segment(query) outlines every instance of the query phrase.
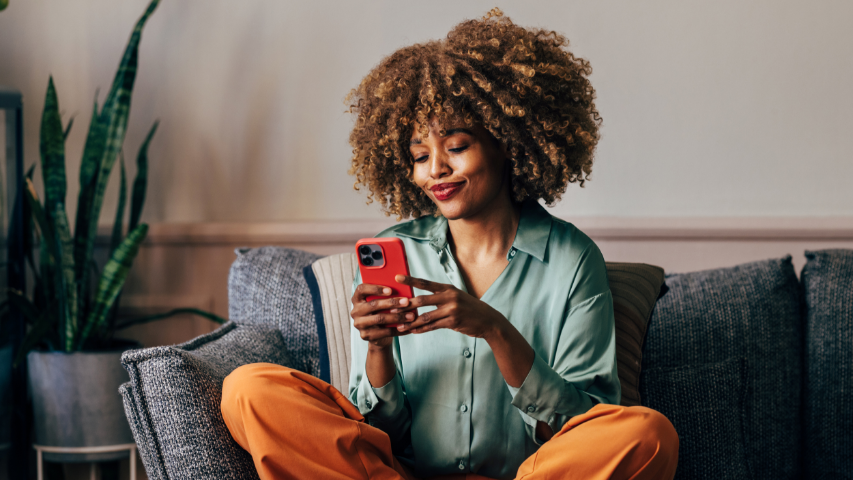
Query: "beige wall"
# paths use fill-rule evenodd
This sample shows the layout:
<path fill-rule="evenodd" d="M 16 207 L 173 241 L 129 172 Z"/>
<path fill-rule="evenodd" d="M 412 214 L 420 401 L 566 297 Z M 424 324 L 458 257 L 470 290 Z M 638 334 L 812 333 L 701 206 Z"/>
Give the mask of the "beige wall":
<path fill-rule="evenodd" d="M 441 36 L 459 20 L 479 16 L 496 4 L 521 25 L 552 28 L 570 37 L 574 51 L 590 60 L 605 126 L 593 179 L 585 189 L 571 188 L 555 212 L 561 216 L 853 216 L 853 162 L 850 158 L 853 121 L 853 3 L 844 1 L 596 1 L 359 1 L 164 1 L 142 35 L 140 68 L 126 145 L 131 158 L 155 117 L 162 123 L 151 149 L 151 184 L 144 219 L 151 222 L 272 221 L 309 219 L 380 218 L 376 208 L 366 206 L 347 175 L 349 116 L 344 113 L 343 97 L 381 57 L 406 44 Z M 107 91 L 131 27 L 148 0 L 14 0 L 0 16 L 0 83 L 22 89 L 26 103 L 26 163 L 36 163 L 38 123 L 48 74 L 54 74 L 64 115 L 76 115 L 77 125 L 69 139 L 70 193 L 75 193 L 78 164 L 96 86 Z M 103 220 L 110 219 L 114 203 L 108 202 Z"/>

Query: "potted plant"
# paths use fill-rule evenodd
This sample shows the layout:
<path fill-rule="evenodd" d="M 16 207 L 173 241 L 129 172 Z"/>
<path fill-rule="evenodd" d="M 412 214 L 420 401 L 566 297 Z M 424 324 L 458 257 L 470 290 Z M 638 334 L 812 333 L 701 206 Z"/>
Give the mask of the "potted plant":
<path fill-rule="evenodd" d="M 32 181 L 35 165 L 28 170 L 25 180 L 25 249 L 28 263 L 34 274 L 33 295 L 10 290 L 8 302 L 24 314 L 29 324 L 28 333 L 17 350 L 16 363 L 26 357 L 32 394 L 36 444 L 67 447 L 87 447 L 133 443 L 118 392 L 118 386 L 129 378 L 120 363 L 121 352 L 136 344 L 116 339 L 118 301 L 123 284 L 149 227 L 140 221 L 147 183 L 147 149 L 158 126 L 155 121 L 137 154 L 137 173 L 131 188 L 127 234 L 124 225 L 128 191 L 122 150 L 138 60 L 138 45 L 145 22 L 157 7 L 159 0 L 152 0 L 134 28 L 109 93 L 100 109 L 96 99 L 83 152 L 79 175 L 80 187 L 73 233 L 66 211 L 65 141 L 74 119 L 63 128 L 56 91 L 52 77 L 48 84 L 40 131 L 41 170 L 44 186 L 43 201 L 38 195 Z M 120 191 L 111 238 L 109 259 L 100 271 L 93 258 L 99 218 L 109 177 L 116 163 L 120 166 Z M 92 461 L 115 459 L 125 452 L 81 455 L 45 454 L 46 461 Z M 150 317 L 155 319 L 178 313 L 196 313 L 221 323 L 224 319 L 196 309 L 179 309 Z"/>

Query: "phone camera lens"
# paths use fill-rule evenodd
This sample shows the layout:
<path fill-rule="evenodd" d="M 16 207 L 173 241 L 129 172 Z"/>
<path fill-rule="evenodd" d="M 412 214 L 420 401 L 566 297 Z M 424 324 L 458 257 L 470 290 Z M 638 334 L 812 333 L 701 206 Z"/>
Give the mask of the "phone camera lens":
<path fill-rule="evenodd" d="M 365 245 L 363 245 L 359 248 L 359 252 L 363 255 L 369 255 L 371 254 L 371 250 L 369 246 Z"/>
<path fill-rule="evenodd" d="M 373 264 L 373 260 L 369 257 L 362 257 L 362 262 L 365 266 L 369 266 Z"/>
<path fill-rule="evenodd" d="M 381 260 L 382 259 L 382 255 L 381 251 L 373 251 L 371 255 L 373 259 L 377 260 Z"/>

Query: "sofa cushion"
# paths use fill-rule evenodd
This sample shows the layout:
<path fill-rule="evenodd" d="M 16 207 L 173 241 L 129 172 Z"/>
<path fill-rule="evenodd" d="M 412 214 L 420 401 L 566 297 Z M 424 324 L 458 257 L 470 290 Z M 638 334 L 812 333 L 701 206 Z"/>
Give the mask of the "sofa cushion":
<path fill-rule="evenodd" d="M 121 389 L 127 416 L 149 478 L 156 479 L 237 479 L 254 480 L 258 477 L 250 455 L 233 440 L 222 418 L 220 407 L 223 379 L 239 366 L 251 363 L 265 362 L 288 366 L 288 356 L 280 331 L 271 326 L 247 326 L 229 322 L 214 332 L 180 345 L 127 351 L 122 356 L 122 363 L 131 378 Z"/>
<path fill-rule="evenodd" d="M 659 411 L 671 419 L 682 417 L 684 408 L 710 401 L 714 411 L 729 408 L 742 420 L 745 460 L 723 456 L 681 457 L 676 478 L 692 478 L 682 472 L 713 471 L 727 472 L 745 470 L 749 479 L 787 479 L 800 478 L 800 417 L 803 344 L 802 340 L 801 291 L 789 255 L 783 258 L 747 263 L 733 267 L 667 275 L 668 292 L 658 300 L 650 321 L 643 356 L 643 371 L 648 372 L 682 367 L 700 369 L 724 362 L 745 358 L 746 369 L 742 388 L 744 397 L 740 406 L 730 398 L 708 393 L 708 378 L 688 375 L 667 378 L 666 390 L 680 393 L 678 403 L 665 398 L 662 382 L 650 375 L 641 376 L 640 382 L 644 405 Z M 680 432 L 684 452 L 697 452 L 705 444 L 690 432 Z M 713 438 L 726 438 L 731 427 L 721 421 L 707 424 Z M 725 451 L 725 444 L 716 444 L 717 451 Z M 730 464 L 741 462 L 736 468 Z"/>
<path fill-rule="evenodd" d="M 641 405 L 641 397 L 638 389 L 642 363 L 642 349 L 649 319 L 658 297 L 664 286 L 664 270 L 656 266 L 638 263 L 628 263 L 606 262 L 609 286 L 613 297 L 617 350 L 617 365 L 621 388 L 621 404 L 627 406 Z"/>
<path fill-rule="evenodd" d="M 804 442 L 806 453 L 806 477 L 820 479 L 853 479 L 853 369 L 853 250 L 843 249 L 833 250 L 805 251 L 807 262 L 802 271 L 801 278 L 804 287 L 807 312 L 806 325 L 806 377 L 804 419 Z"/>
<path fill-rule="evenodd" d="M 747 370 L 745 358 L 735 358 L 720 362 L 669 368 L 655 368 L 644 371 L 643 397 L 660 411 L 665 411 L 679 436 L 679 457 L 677 471 L 677 478 L 695 479 L 704 478 L 719 480 L 740 480 L 752 478 L 747 469 L 746 450 L 744 439 L 743 408 Z M 689 384 L 688 390 L 681 387 Z"/>
<path fill-rule="evenodd" d="M 663 284 L 664 272 L 660 267 L 637 263 L 624 263 L 606 262 L 609 283 L 613 297 L 616 328 L 618 374 L 622 390 L 622 405 L 640 405 L 638 386 L 641 366 L 642 348 L 647 322 Z M 329 382 L 340 391 L 346 392 L 348 388 L 350 365 L 350 326 L 349 305 L 351 297 L 351 285 L 358 268 L 357 258 L 353 252 L 321 258 L 304 270 L 314 301 L 321 307 L 314 310 L 321 338 L 325 336 L 327 342 L 321 342 L 321 379 Z"/>
<path fill-rule="evenodd" d="M 319 354 L 319 344 L 311 296 L 302 271 L 303 267 L 319 259 L 318 255 L 294 249 L 272 246 L 257 248 L 242 248 L 236 250 L 237 257 L 231 267 L 228 282 L 230 320 L 244 324 L 263 324 L 277 327 L 282 333 L 294 368 L 316 376 L 320 375 Z"/>
<path fill-rule="evenodd" d="M 350 341 L 350 317 L 349 312 L 353 279 L 358 269 L 356 254 L 346 253 L 325 257 L 304 268 L 304 274 L 315 303 L 314 310 L 319 337 L 326 340 L 320 342 L 320 351 L 321 379 L 328 382 L 343 393 L 348 391 L 351 358 Z"/>

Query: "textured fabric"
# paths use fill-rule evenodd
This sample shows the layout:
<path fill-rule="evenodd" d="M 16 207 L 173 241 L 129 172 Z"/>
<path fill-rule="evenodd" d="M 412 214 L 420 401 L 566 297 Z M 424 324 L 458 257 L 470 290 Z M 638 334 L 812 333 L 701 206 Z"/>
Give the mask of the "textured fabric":
<path fill-rule="evenodd" d="M 350 345 L 350 320 L 351 288 L 355 274 L 358 270 L 356 254 L 352 253 L 347 253 L 324 257 L 310 265 L 317 281 L 322 302 L 322 315 L 329 355 L 330 383 L 340 391 L 347 391 L 350 375 L 351 350 Z"/>
<path fill-rule="evenodd" d="M 587 412 L 596 403 L 619 404 L 620 390 L 617 368 L 613 303 L 604 260 L 596 244 L 572 224 L 553 217 L 535 201 L 524 202 L 514 241 L 507 255 L 509 263 L 481 298 L 514 325 L 535 351 L 533 365 L 519 389 L 507 385 L 487 341 L 447 329 L 393 338 L 397 372 L 388 384 L 374 389 L 363 372 L 368 348 L 355 327 L 351 327 L 353 357 L 348 396 L 370 423 L 388 432 L 394 444 L 402 447 L 401 461 L 420 476 L 426 476 L 477 471 L 486 476 L 505 478 L 542 445 L 535 432 L 537 421 L 545 422 L 556 433 L 570 417 Z M 389 228 L 377 236 L 398 236 L 404 243 L 411 276 L 454 286 L 464 292 L 466 287 L 447 242 L 448 224 L 446 218 L 427 216 Z M 419 309 L 421 313 L 436 309 L 432 306 Z M 416 288 L 416 296 L 430 293 Z"/>
<path fill-rule="evenodd" d="M 668 412 L 668 418 L 679 433 L 680 447 L 677 479 L 691 479 L 738 480 L 753 478 L 748 471 L 742 418 L 746 376 L 745 362 L 742 358 L 715 363 L 662 369 L 656 368 L 644 371 L 643 397 L 649 404 Z M 685 395 L 696 401 L 684 403 Z"/>
<path fill-rule="evenodd" d="M 318 255 L 298 250 L 281 247 L 262 247 L 251 249 L 236 249 L 237 258 L 232 265 L 228 281 L 230 320 L 245 324 L 262 324 L 275 326 L 281 330 L 294 368 L 316 376 L 320 375 L 319 366 L 319 344 L 311 296 L 301 269 L 318 259 Z"/>
<path fill-rule="evenodd" d="M 122 356 L 122 363 L 130 376 L 130 382 L 122 386 L 121 391 L 132 430 L 149 477 L 155 479 L 256 479 L 257 475 L 248 454 L 233 441 L 222 419 L 219 406 L 223 379 L 236 368 L 247 363 L 265 362 L 288 366 L 287 351 L 279 331 L 272 326 L 247 326 L 229 322 L 216 331 L 180 345 L 127 351 Z"/>
<path fill-rule="evenodd" d="M 638 389 L 642 362 L 642 349 L 649 319 L 664 282 L 664 270 L 660 267 L 644 264 L 630 263 L 606 262 L 608 281 L 613 298 L 615 320 L 617 361 L 621 391 L 621 404 L 628 406 L 640 405 L 641 401 Z"/>
<path fill-rule="evenodd" d="M 227 377 L 223 387 L 222 415 L 237 442 L 252 454 L 261 479 L 384 479 L 415 480 L 414 476 L 395 458 L 388 435 L 366 423 L 359 411 L 345 396 L 328 383 L 292 369 L 269 364 L 256 364 L 240 367 Z M 587 480 L 607 479 L 666 480 L 673 478 L 678 456 L 678 438 L 670 422 L 659 413 L 644 407 L 628 407 L 598 404 L 585 413 L 572 418 L 515 472 L 503 477 L 530 480 L 573 478 Z M 487 479 L 479 474 L 468 474 L 465 479 Z"/>
<path fill-rule="evenodd" d="M 800 476 L 801 447 L 800 418 L 803 344 L 800 289 L 789 257 L 749 263 L 733 267 L 666 276 L 668 291 L 657 301 L 649 325 L 643 355 L 643 371 L 684 367 L 698 367 L 744 358 L 748 367 L 744 379 L 742 408 L 738 409 L 733 397 L 718 397 L 713 409 L 728 408 L 739 410 L 743 427 L 745 462 L 722 455 L 696 457 L 690 454 L 701 448 L 695 436 L 683 437 L 679 471 L 699 472 L 712 471 L 725 478 L 733 478 L 745 471 L 754 479 L 794 479 Z M 702 414 L 684 418 L 681 412 L 707 401 L 707 379 L 692 375 L 670 376 L 667 387 L 668 399 L 654 393 L 663 386 L 645 373 L 640 379 L 643 404 L 659 411 L 669 418 L 678 417 L 678 433 L 712 429 L 708 434 L 718 439 L 724 438 L 729 427 L 720 423 L 703 423 Z"/>
<path fill-rule="evenodd" d="M 836 250 L 806 251 L 807 262 L 800 277 L 804 286 L 807 311 L 806 339 L 807 343 L 806 370 L 805 426 L 804 439 L 806 454 L 806 477 L 816 479 L 853 479 L 853 379 L 853 250 Z"/>

